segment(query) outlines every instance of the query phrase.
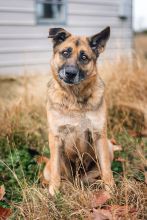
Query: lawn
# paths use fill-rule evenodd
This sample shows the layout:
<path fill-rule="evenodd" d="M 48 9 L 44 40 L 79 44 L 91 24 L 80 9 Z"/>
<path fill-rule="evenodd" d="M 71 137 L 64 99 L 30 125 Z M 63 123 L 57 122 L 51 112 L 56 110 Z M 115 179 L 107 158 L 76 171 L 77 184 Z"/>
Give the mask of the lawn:
<path fill-rule="evenodd" d="M 112 166 L 113 173 L 116 185 L 109 194 L 104 191 L 102 181 L 98 180 L 93 184 L 84 185 L 81 181 L 75 181 L 72 183 L 66 180 L 62 182 L 61 191 L 54 199 L 49 196 L 47 183 L 42 178 L 43 163 L 39 163 L 40 156 L 49 157 L 49 152 L 47 136 L 47 128 L 45 107 L 46 93 L 46 85 L 48 81 L 48 76 L 11 77 L 0 79 L 0 183 L 0 195 L 0 220 L 2 215 L 7 216 L 11 219 L 55 219 L 59 220 L 78 219 L 90 220 L 105 219 L 147 219 L 147 179 L 146 175 L 147 165 L 147 160 L 146 158 L 147 152 L 147 78 L 146 51 L 140 50 L 138 46 L 136 55 L 132 64 L 129 63 L 123 58 L 120 63 L 114 65 L 106 63 L 103 68 L 100 66 L 100 72 L 106 84 L 106 97 L 108 108 L 108 137 L 122 147 L 122 150 L 115 152 L 115 157 Z M 146 40 L 140 35 L 135 42 L 137 46 Z M 1 196 L 3 188 L 5 188 L 5 196 Z"/>

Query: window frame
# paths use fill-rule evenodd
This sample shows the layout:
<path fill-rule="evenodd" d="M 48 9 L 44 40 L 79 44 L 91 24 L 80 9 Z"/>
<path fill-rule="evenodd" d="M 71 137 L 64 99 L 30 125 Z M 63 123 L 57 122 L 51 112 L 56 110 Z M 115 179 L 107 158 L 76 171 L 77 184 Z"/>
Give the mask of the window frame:
<path fill-rule="evenodd" d="M 40 3 L 44 3 L 47 1 L 45 0 L 36 0 L 35 3 L 35 13 L 36 21 L 37 25 L 66 25 L 67 23 L 67 9 L 68 1 L 66 0 L 62 0 L 62 3 L 60 4 L 63 4 L 65 8 L 65 17 L 63 21 L 60 21 L 60 19 L 57 20 L 48 18 L 42 19 L 39 18 L 37 12 L 37 4 Z M 49 4 L 54 3 L 54 2 L 55 1 L 51 0 L 48 2 Z M 55 2 L 56 4 L 56 1 Z M 57 4 L 58 6 L 58 3 Z"/>

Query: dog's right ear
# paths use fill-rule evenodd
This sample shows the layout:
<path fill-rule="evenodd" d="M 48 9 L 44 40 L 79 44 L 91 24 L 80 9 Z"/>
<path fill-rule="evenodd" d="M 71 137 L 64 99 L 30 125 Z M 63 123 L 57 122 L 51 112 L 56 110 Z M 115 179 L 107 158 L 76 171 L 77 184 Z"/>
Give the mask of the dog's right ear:
<path fill-rule="evenodd" d="M 59 44 L 63 42 L 70 36 L 72 35 L 64 29 L 62 28 L 52 28 L 50 29 L 49 30 L 49 34 L 48 38 L 52 38 L 53 39 L 54 47 Z"/>

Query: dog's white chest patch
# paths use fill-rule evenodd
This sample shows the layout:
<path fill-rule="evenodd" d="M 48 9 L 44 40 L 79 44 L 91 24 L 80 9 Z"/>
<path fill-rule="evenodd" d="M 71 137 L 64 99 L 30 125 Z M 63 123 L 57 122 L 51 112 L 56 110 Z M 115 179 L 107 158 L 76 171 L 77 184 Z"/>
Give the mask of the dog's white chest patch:
<path fill-rule="evenodd" d="M 77 131 L 83 132 L 88 129 L 93 132 L 96 131 L 100 131 L 103 129 L 105 121 L 105 114 L 101 111 L 98 112 L 94 111 L 89 111 L 85 113 L 80 113 L 76 112 L 67 114 L 63 114 L 54 110 L 50 112 L 49 121 L 50 128 L 53 132 L 54 134 L 58 134 L 62 127 L 71 127 Z"/>
<path fill-rule="evenodd" d="M 101 131 L 103 129 L 105 121 L 105 116 L 103 112 L 96 112 L 90 111 L 86 113 L 86 118 L 90 124 L 91 129 L 95 131 L 95 130 L 97 131 Z"/>

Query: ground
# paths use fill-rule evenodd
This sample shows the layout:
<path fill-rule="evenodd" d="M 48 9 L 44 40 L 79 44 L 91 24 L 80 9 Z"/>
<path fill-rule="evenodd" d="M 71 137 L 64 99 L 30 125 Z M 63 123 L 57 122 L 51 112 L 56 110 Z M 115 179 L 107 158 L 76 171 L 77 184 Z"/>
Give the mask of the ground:
<path fill-rule="evenodd" d="M 48 76 L 16 77 L 7 78 L 1 77 L 0 82 L 0 109 L 1 113 L 0 118 L 0 177 L 0 191 L 0 219 L 6 219 L 8 215 L 10 219 L 72 219 L 85 219 L 90 220 L 95 219 L 147 219 L 147 191 L 145 175 L 147 164 L 145 156 L 147 152 L 147 140 L 146 135 L 147 123 L 146 119 L 147 99 L 147 77 L 146 73 L 147 69 L 146 61 L 147 57 L 147 51 L 145 46 L 147 43 L 147 37 L 140 35 L 135 37 L 135 57 L 132 65 L 122 59 L 121 64 L 115 65 L 105 64 L 105 68 L 99 68 L 106 85 L 106 96 L 108 108 L 108 137 L 122 147 L 122 151 L 115 152 L 115 158 L 112 167 L 116 185 L 109 194 L 104 189 L 101 180 L 97 180 L 95 184 L 83 185 L 83 183 L 77 180 L 73 183 L 66 181 L 62 182 L 61 191 L 55 198 L 51 198 L 48 193 L 46 182 L 41 177 L 43 166 L 38 159 L 40 155 L 49 157 L 49 152 L 47 136 L 47 130 L 45 106 L 46 94 L 46 85 L 48 80 Z"/>

